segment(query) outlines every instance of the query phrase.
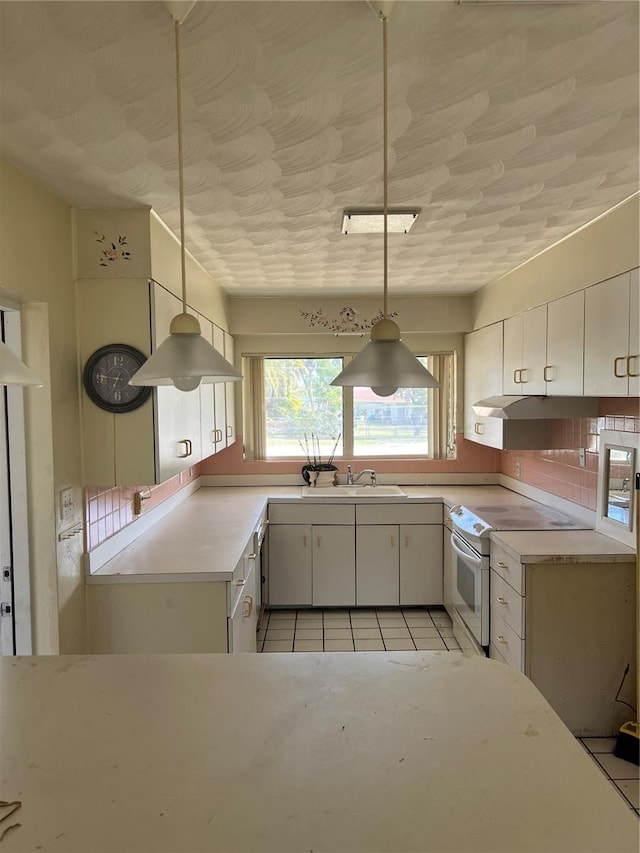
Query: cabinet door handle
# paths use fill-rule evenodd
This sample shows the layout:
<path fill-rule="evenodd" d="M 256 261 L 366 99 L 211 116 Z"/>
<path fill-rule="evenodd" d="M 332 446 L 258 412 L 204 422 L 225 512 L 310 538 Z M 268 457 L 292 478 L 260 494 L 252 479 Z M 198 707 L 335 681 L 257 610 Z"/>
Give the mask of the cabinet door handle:
<path fill-rule="evenodd" d="M 513 382 L 517 384 L 520 381 L 517 375 L 520 371 L 516 369 L 514 369 L 513 374 Z"/>
<path fill-rule="evenodd" d="M 184 444 L 185 448 L 185 452 L 181 454 L 177 454 L 179 458 L 186 458 L 192 454 L 192 444 L 191 440 L 187 439 L 179 440 L 177 444 Z"/>
<path fill-rule="evenodd" d="M 474 430 L 475 434 L 479 434 L 480 435 L 484 434 L 484 423 L 480 422 L 476 422 L 474 425 Z"/>
<path fill-rule="evenodd" d="M 245 596 L 243 600 L 243 617 L 247 617 L 251 616 L 253 609 L 253 598 L 250 596 Z"/>
<path fill-rule="evenodd" d="M 524 368 L 518 371 L 520 375 L 519 380 L 520 384 L 524 384 L 528 381 L 525 377 L 523 380 L 522 375 L 524 372 L 525 376 L 528 372 L 528 369 Z"/>
<path fill-rule="evenodd" d="M 246 581 L 245 579 L 240 579 L 242 580 L 237 580 L 234 582 L 236 587 L 241 587 L 245 585 Z"/>
<path fill-rule="evenodd" d="M 506 605 L 507 603 L 505 599 L 501 596 L 498 596 L 496 600 L 498 604 L 502 605 Z"/>
<path fill-rule="evenodd" d="M 614 376 L 617 378 L 623 378 L 627 376 L 626 370 L 623 374 L 618 372 L 618 362 L 627 362 L 627 357 L 623 356 L 614 358 Z"/>
<path fill-rule="evenodd" d="M 498 635 L 497 638 L 496 638 L 499 643 L 503 644 L 507 644 L 507 640 L 505 639 L 503 635 Z"/>
<path fill-rule="evenodd" d="M 233 429 L 231 426 L 227 426 L 226 429 L 226 433 L 227 437 L 232 437 L 233 435 Z"/>
<path fill-rule="evenodd" d="M 217 443 L 217 430 L 212 430 L 210 433 L 210 439 L 211 443 Z"/>
<path fill-rule="evenodd" d="M 543 369 L 543 381 L 548 382 L 554 381 L 553 380 L 553 378 L 548 375 L 548 371 L 550 371 L 554 368 L 550 365 L 546 365 Z"/>
<path fill-rule="evenodd" d="M 627 375 L 634 378 L 640 376 L 640 373 L 632 371 L 631 366 L 631 360 L 640 358 L 640 355 L 631 355 L 627 357 Z"/>
<path fill-rule="evenodd" d="M 507 564 L 501 561 L 498 561 L 497 563 L 498 567 L 499 567 L 507 569 L 510 567 Z"/>

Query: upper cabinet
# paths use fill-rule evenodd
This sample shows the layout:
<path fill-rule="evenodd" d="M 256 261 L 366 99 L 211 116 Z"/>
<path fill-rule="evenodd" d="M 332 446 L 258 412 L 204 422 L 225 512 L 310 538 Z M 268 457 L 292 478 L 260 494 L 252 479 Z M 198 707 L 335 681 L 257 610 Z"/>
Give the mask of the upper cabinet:
<path fill-rule="evenodd" d="M 465 336 L 464 385 L 464 430 L 465 438 L 496 448 L 502 447 L 502 420 L 476 415 L 473 409 L 473 404 L 485 398 L 502 394 L 503 330 L 503 323 L 496 323 L 477 330 Z"/>
<path fill-rule="evenodd" d="M 583 395 L 584 351 L 584 308 L 585 296 L 584 291 L 579 291 L 548 303 L 547 307 L 547 327 L 546 331 L 547 353 L 543 375 L 545 386 L 543 393 L 553 396 L 579 396 Z"/>
<path fill-rule="evenodd" d="M 584 395 L 603 396 L 640 396 L 640 332 L 639 323 L 640 301 L 640 285 L 639 270 L 635 269 L 585 289 L 585 336 Z"/>
<path fill-rule="evenodd" d="M 547 328 L 547 306 L 543 305 L 512 317 L 504 321 L 503 393 L 519 395 L 532 394 L 545 394 L 545 379 Z"/>

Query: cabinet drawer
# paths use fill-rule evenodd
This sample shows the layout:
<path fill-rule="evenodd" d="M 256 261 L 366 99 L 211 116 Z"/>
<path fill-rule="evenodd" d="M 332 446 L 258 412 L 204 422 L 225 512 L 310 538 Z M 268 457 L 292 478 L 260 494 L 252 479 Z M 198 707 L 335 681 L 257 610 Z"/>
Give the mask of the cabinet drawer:
<path fill-rule="evenodd" d="M 502 617 L 492 612 L 491 617 L 491 625 L 490 636 L 491 646 L 495 647 L 506 663 L 513 668 L 524 673 L 524 640 L 517 636 L 513 630 Z"/>
<path fill-rule="evenodd" d="M 501 577 L 495 571 L 491 571 L 490 581 L 491 617 L 495 613 L 505 621 L 521 639 L 525 637 L 524 612 L 524 598 L 517 592 Z"/>
<path fill-rule="evenodd" d="M 355 506 L 351 504 L 318 505 L 302 504 L 285 504 L 269 503 L 269 524 L 318 524 L 351 525 L 355 524 Z"/>
<path fill-rule="evenodd" d="M 524 596 L 525 590 L 524 567 L 517 557 L 494 542 L 491 542 L 491 550 L 490 565 L 492 570 L 505 580 L 517 592 Z"/>
<path fill-rule="evenodd" d="M 442 524 L 442 503 L 424 504 L 377 504 L 364 504 L 356 505 L 356 520 L 358 524 Z"/>

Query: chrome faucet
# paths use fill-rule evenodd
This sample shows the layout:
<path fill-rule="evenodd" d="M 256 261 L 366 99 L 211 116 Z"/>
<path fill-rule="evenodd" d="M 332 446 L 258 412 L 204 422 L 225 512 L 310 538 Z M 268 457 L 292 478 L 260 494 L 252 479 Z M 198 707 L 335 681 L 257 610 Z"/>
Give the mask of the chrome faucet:
<path fill-rule="evenodd" d="M 376 487 L 376 475 L 375 470 L 371 469 L 364 469 L 355 475 L 353 474 L 351 465 L 347 465 L 347 485 L 354 485 L 365 473 L 369 473 L 371 481 L 371 486 Z"/>

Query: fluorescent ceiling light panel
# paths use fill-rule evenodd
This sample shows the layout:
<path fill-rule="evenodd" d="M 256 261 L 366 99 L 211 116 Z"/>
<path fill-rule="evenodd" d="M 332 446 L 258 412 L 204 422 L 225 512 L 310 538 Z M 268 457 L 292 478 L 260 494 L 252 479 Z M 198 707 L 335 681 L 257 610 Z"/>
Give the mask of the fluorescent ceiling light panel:
<path fill-rule="evenodd" d="M 384 215 L 382 210 L 371 210 L 367 211 L 355 210 L 346 210 L 343 215 L 342 234 L 355 234 L 384 233 Z M 387 233 L 408 233 L 415 222 L 419 213 L 418 209 L 404 209 L 400 210 L 388 210 Z"/>

